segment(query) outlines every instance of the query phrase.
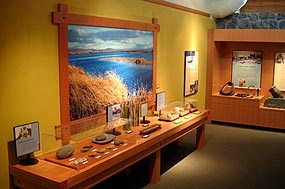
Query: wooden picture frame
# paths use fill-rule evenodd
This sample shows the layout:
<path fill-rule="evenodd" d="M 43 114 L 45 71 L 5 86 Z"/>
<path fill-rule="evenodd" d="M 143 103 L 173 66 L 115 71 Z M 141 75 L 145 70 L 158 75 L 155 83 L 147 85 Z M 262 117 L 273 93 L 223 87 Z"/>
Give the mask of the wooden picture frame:
<path fill-rule="evenodd" d="M 153 18 L 151 23 L 144 23 L 140 22 L 117 19 L 101 17 L 84 15 L 80 15 L 76 14 L 68 13 L 68 6 L 65 4 L 58 4 L 58 12 L 52 12 L 52 21 L 54 24 L 58 24 L 59 28 L 58 30 L 59 36 L 59 66 L 60 88 L 60 106 L 61 120 L 61 124 L 65 124 L 71 122 L 70 115 L 69 92 L 68 58 L 68 26 L 71 25 L 90 26 L 101 27 L 116 28 L 138 30 L 149 31 L 153 32 L 153 69 L 153 76 L 152 90 L 153 96 L 148 102 L 149 106 L 154 106 L 154 97 L 156 93 L 156 75 L 157 53 L 157 34 L 160 28 L 157 19 Z"/>

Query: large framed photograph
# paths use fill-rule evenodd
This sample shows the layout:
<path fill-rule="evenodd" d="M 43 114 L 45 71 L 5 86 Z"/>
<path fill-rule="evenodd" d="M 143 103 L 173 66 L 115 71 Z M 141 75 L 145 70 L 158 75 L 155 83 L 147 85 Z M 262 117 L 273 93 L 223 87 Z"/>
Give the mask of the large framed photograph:
<path fill-rule="evenodd" d="M 153 88 L 153 32 L 131 29 L 113 28 L 92 26 L 68 25 L 68 50 L 69 88 L 69 99 L 71 120 L 79 119 L 94 114 L 99 113 L 104 111 L 104 106 L 115 103 L 119 103 L 123 97 L 127 100 L 129 94 L 144 92 L 147 100 L 150 99 Z"/>
<path fill-rule="evenodd" d="M 256 88 L 260 88 L 261 82 L 262 61 L 263 56 L 262 52 L 256 51 L 233 51 L 232 62 L 232 83 L 233 81 L 235 87 L 244 87 L 253 86 Z"/>
<path fill-rule="evenodd" d="M 195 94 L 198 92 L 198 52 L 196 51 L 185 51 L 184 54 L 184 97 Z"/>
<path fill-rule="evenodd" d="M 33 123 L 29 123 L 13 127 L 15 144 L 16 150 L 16 156 L 18 157 L 29 154 L 36 151 L 40 150 L 40 146 L 39 127 L 39 122 L 31 122 Z"/>
<path fill-rule="evenodd" d="M 118 19 L 68 13 L 68 8 L 66 4 L 59 4 L 58 11 L 52 13 L 52 22 L 59 25 L 59 60 L 60 88 L 61 122 L 64 123 L 92 116 L 93 117 L 104 115 L 107 106 L 120 103 L 127 101 L 130 95 L 137 94 L 141 95 L 144 102 L 154 105 L 156 90 L 156 73 L 157 51 L 157 34 L 160 28 L 158 24 L 158 20 L 154 18 L 149 23 Z"/>
<path fill-rule="evenodd" d="M 281 91 L 285 91 L 285 52 L 277 52 L 275 53 L 274 68 L 274 86 L 275 86 Z"/>

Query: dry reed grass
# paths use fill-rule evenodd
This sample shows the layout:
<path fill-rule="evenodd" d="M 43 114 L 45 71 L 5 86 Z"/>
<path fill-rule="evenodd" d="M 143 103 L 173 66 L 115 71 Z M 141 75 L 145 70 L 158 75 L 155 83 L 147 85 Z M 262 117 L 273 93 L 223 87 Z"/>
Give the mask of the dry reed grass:
<path fill-rule="evenodd" d="M 95 77 L 90 75 L 80 68 L 73 66 L 69 65 L 69 92 L 70 114 L 71 120 L 75 120 L 105 111 L 105 107 L 111 104 L 118 103 L 125 101 L 128 95 L 128 89 L 126 85 L 122 81 L 119 75 L 113 72 L 108 72 L 104 75 Z"/>

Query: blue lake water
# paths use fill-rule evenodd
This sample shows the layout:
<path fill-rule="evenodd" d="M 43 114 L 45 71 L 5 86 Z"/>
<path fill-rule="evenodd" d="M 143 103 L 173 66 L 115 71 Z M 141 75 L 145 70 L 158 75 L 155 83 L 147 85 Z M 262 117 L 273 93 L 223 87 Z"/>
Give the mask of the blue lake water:
<path fill-rule="evenodd" d="M 68 56 L 69 64 L 82 68 L 86 72 L 91 75 L 97 76 L 102 75 L 108 71 L 113 71 L 119 75 L 128 88 L 129 92 L 131 92 L 141 86 L 146 87 L 148 91 L 152 89 L 152 76 L 153 78 L 152 69 L 152 65 L 137 65 L 133 63 L 126 63 L 104 60 L 103 58 L 115 57 L 130 58 L 144 58 L 147 60 L 152 60 L 152 52 L 146 52 L 148 53 L 140 52 L 100 52 L 98 53 L 88 54 L 70 55 Z"/>

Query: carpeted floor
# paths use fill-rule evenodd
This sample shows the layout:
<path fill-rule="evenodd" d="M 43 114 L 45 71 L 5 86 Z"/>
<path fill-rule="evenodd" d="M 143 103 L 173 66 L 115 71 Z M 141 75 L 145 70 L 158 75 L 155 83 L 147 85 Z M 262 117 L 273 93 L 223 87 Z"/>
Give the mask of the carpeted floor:
<path fill-rule="evenodd" d="M 133 189 L 140 188 L 151 189 L 155 188 L 172 189 L 192 189 L 278 189 L 285 188 L 285 133 L 276 131 L 216 124 L 206 125 L 206 144 L 204 148 L 200 150 L 195 150 L 195 132 L 191 133 L 180 139 L 178 144 L 174 143 L 166 147 L 162 150 L 161 173 L 161 181 L 156 185 L 148 183 L 147 172 L 147 160 L 141 161 L 132 167 L 131 171 L 124 171 L 101 183 L 93 188 L 128 188 Z"/>

